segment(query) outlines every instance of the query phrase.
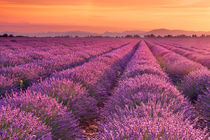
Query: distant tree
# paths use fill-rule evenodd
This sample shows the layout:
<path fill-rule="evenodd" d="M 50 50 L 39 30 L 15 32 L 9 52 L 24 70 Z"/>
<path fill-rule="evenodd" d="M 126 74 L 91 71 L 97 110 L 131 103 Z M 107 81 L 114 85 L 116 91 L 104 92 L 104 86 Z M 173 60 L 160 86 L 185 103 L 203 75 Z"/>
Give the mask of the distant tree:
<path fill-rule="evenodd" d="M 18 37 L 27 37 L 25 36 L 17 35 L 19 36 L 15 36 Z"/>
<path fill-rule="evenodd" d="M 174 36 L 170 35 L 165 35 L 164 38 L 172 38 Z"/>
<path fill-rule="evenodd" d="M 14 37 L 11 33 L 9 36 L 10 37 Z"/>
<path fill-rule="evenodd" d="M 7 35 L 6 33 L 1 36 L 3 37 L 8 37 L 8 33 Z"/>
<path fill-rule="evenodd" d="M 195 34 L 193 34 L 192 37 L 196 38 L 198 36 Z"/>
<path fill-rule="evenodd" d="M 157 37 L 153 34 L 148 34 L 150 35 L 146 35 L 143 37 L 148 38 L 153 38 Z"/>
<path fill-rule="evenodd" d="M 104 37 L 99 35 L 97 36 L 93 36 L 96 38 L 104 38 Z M 108 36 L 105 36 L 105 38 L 108 38 Z"/>
<path fill-rule="evenodd" d="M 203 34 L 199 37 L 203 38 L 206 37 L 206 36 L 207 35 Z"/>
<path fill-rule="evenodd" d="M 140 38 L 141 37 L 137 34 L 132 37 L 136 38 Z"/>
<path fill-rule="evenodd" d="M 162 38 L 162 36 L 158 35 L 157 38 Z"/>
<path fill-rule="evenodd" d="M 130 35 L 126 35 L 125 38 L 132 38 L 134 36 Z"/>
<path fill-rule="evenodd" d="M 180 34 L 182 35 L 178 35 L 174 37 L 180 38 L 184 38 L 189 37 L 183 34 Z"/>
<path fill-rule="evenodd" d="M 156 36 L 153 34 L 150 35 L 151 38 L 155 38 Z"/>

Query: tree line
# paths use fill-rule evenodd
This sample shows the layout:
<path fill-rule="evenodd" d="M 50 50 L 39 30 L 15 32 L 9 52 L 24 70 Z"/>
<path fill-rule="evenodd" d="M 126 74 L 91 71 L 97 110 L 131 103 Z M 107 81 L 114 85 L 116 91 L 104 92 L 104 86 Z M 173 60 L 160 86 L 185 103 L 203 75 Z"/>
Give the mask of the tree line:
<path fill-rule="evenodd" d="M 207 35 L 203 34 L 199 36 L 195 34 L 191 35 L 185 35 L 183 34 L 174 36 L 172 35 L 166 35 L 162 36 L 158 35 L 150 34 L 142 36 L 138 35 L 139 34 L 131 35 L 127 34 L 129 35 L 121 36 L 115 36 L 115 38 L 193 38 L 202 37 L 202 38 L 206 37 L 210 37 L 210 35 Z M 12 34 L 5 34 L 7 33 L 0 35 L 0 37 L 6 37 L 4 38 L 9 37 L 28 37 L 26 36 L 19 36 L 21 35 L 16 36 Z M 99 35 L 95 36 L 92 35 L 84 37 L 87 38 L 111 38 L 111 36 L 97 36 Z M 79 38 L 79 36 L 70 36 L 66 35 L 68 36 L 57 36 L 55 37 L 70 38 Z"/>
<path fill-rule="evenodd" d="M 25 36 L 19 36 L 21 35 L 16 36 L 12 34 L 5 34 L 7 33 L 0 35 L 0 37 L 6 37 L 4 38 L 11 37 L 27 37 Z"/>

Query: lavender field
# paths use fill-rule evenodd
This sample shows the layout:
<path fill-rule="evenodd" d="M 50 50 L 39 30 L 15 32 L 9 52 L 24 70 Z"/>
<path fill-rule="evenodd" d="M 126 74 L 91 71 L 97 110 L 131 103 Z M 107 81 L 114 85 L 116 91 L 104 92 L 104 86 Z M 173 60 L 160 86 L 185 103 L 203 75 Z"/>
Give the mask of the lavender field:
<path fill-rule="evenodd" d="M 127 38 L 37 38 L 17 37 L 15 38 L 0 38 L 0 140 L 60 140 L 160 140 L 210 140 L 210 38 L 151 38 L 139 39 Z"/>

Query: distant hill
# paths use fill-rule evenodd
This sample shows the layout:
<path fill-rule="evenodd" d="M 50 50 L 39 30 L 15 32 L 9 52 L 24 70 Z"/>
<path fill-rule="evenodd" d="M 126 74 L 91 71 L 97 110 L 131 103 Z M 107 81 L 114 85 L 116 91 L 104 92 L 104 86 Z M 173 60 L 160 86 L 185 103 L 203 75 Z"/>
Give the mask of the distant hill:
<path fill-rule="evenodd" d="M 137 35 L 135 34 L 139 35 L 143 35 L 145 32 L 146 31 L 133 30 L 131 31 L 117 32 L 105 32 L 102 34 L 99 35 L 104 36 L 113 36 L 111 37 L 116 36 L 120 36 L 133 35 Z"/>
<path fill-rule="evenodd" d="M 32 36 L 41 37 L 48 37 L 63 36 L 71 36 L 73 37 L 78 36 L 83 37 L 92 35 L 96 36 L 94 35 L 99 35 L 95 33 L 94 33 L 79 31 L 70 31 L 68 32 L 48 32 L 32 33 L 23 33 L 7 32 L 1 32 L 0 34 L 3 34 L 4 33 L 16 35 L 27 36 L 34 37 Z"/>
<path fill-rule="evenodd" d="M 179 30 L 175 30 L 161 29 L 154 29 L 156 30 L 152 30 L 150 31 L 145 33 L 145 35 L 151 34 L 163 36 L 168 35 L 172 35 L 174 36 L 183 34 L 189 36 L 195 34 L 199 36 L 203 34 L 210 34 L 210 32 L 196 31 L 191 31 Z"/>
<path fill-rule="evenodd" d="M 41 37 L 47 37 L 64 36 L 69 36 L 73 37 L 77 36 L 81 37 L 94 36 L 108 36 L 112 37 L 119 36 L 134 35 L 138 35 L 142 36 L 150 34 L 165 36 L 166 35 L 172 35 L 174 36 L 183 34 L 188 36 L 194 34 L 198 35 L 199 36 L 203 34 L 210 35 L 210 32 L 196 31 L 192 31 L 178 30 L 160 29 L 156 29 L 147 32 L 138 30 L 134 30 L 121 32 L 105 32 L 100 34 L 96 33 L 80 31 L 76 31 L 60 32 L 49 32 L 31 33 L 25 33 L 7 32 L 0 32 L 0 34 L 6 33 L 9 34 L 25 36 L 27 36 L 34 37 L 32 36 Z"/>
<path fill-rule="evenodd" d="M 132 31 L 116 32 L 105 32 L 101 34 L 88 32 L 80 31 L 71 31 L 67 32 L 48 32 L 32 33 L 24 33 L 8 32 L 0 32 L 0 34 L 4 34 L 4 33 L 16 35 L 27 36 L 34 37 L 32 36 L 41 37 L 47 37 L 64 36 L 71 36 L 73 37 L 77 36 L 81 37 L 94 36 L 108 36 L 112 37 L 121 36 L 125 36 L 129 34 L 132 35 L 139 34 L 137 35 L 142 35 L 146 32 L 142 31 Z"/>
<path fill-rule="evenodd" d="M 57 36 L 70 36 L 74 37 L 75 36 L 84 37 L 92 35 L 96 36 L 97 35 L 99 34 L 89 32 L 77 31 L 70 31 L 68 32 L 52 32 L 40 33 L 30 34 L 33 35 L 43 37 L 50 36 L 54 36 L 52 37 Z"/>

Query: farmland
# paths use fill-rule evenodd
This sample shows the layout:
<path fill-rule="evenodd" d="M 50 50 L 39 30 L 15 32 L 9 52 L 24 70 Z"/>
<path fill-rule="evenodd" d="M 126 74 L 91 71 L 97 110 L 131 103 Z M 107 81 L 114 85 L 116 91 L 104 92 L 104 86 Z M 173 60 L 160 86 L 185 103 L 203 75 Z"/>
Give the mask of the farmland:
<path fill-rule="evenodd" d="M 0 38 L 0 139 L 39 139 L 48 140 L 52 139 L 73 140 L 93 139 L 100 140 L 122 140 L 126 139 L 133 140 L 173 139 L 174 140 L 209 140 L 210 134 L 210 39 L 206 38 L 148 38 L 144 39 L 120 38 L 30 38 L 23 37 L 19 38 Z"/>

